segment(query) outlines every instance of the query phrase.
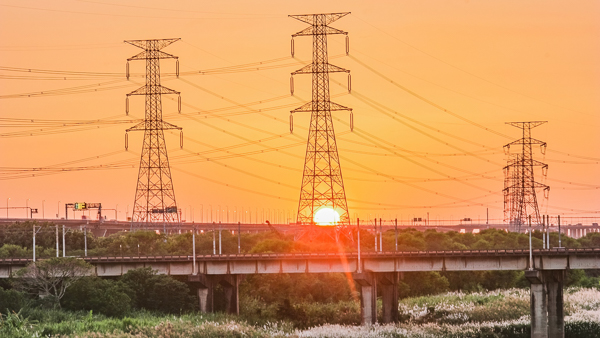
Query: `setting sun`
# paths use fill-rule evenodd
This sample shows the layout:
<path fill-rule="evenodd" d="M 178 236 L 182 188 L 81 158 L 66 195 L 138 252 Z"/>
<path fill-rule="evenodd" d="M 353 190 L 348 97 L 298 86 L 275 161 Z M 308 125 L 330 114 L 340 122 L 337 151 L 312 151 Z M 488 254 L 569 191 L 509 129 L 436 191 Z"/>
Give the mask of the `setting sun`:
<path fill-rule="evenodd" d="M 314 220 L 317 225 L 325 226 L 330 225 L 336 225 L 340 220 L 340 216 L 338 212 L 333 209 L 328 207 L 325 207 L 320 209 L 315 213 Z"/>

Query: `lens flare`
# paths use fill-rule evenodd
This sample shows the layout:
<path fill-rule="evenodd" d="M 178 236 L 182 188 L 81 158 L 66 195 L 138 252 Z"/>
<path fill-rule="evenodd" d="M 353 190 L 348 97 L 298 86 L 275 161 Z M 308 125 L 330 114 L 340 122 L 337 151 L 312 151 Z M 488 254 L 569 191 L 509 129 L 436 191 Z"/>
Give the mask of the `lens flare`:
<path fill-rule="evenodd" d="M 340 216 L 338 212 L 333 209 L 328 207 L 325 207 L 320 209 L 315 213 L 314 218 L 314 222 L 318 225 L 322 226 L 335 225 L 340 222 Z"/>

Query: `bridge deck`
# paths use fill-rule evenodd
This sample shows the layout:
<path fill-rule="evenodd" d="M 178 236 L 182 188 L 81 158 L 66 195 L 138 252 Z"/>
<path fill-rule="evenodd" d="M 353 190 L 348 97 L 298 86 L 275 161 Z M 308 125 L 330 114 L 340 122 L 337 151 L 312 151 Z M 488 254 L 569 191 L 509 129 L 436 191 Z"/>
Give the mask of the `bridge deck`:
<path fill-rule="evenodd" d="M 132 269 L 143 267 L 151 267 L 161 274 L 176 275 L 190 275 L 194 273 L 213 275 L 281 273 L 318 273 L 371 271 L 376 272 L 447 271 L 521 270 L 530 269 L 529 250 L 502 250 L 382 252 L 381 252 L 366 252 L 360 254 L 360 265 L 358 253 L 314 253 L 215 255 L 197 255 L 195 270 L 193 264 L 194 256 L 144 256 L 122 257 L 87 257 L 83 259 L 95 266 L 95 274 L 99 276 L 119 276 Z M 578 249 L 563 249 L 533 250 L 533 268 L 543 270 L 586 269 L 600 269 L 600 248 Z M 0 259 L 0 278 L 7 278 L 17 270 L 29 263 L 32 259 Z"/>

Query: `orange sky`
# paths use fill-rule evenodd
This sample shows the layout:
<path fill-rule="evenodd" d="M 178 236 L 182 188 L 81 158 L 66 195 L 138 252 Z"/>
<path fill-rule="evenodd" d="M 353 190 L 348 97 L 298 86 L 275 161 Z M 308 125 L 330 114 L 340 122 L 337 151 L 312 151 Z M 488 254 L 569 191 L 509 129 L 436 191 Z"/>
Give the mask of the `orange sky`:
<path fill-rule="evenodd" d="M 129 118 L 125 114 L 125 94 L 141 86 L 144 63 L 131 62 L 132 81 L 124 80 L 125 60 L 140 51 L 122 40 L 181 37 L 164 51 L 179 56 L 182 73 L 280 59 L 261 65 L 272 69 L 173 78 L 174 60 L 162 61 L 163 85 L 182 92 L 183 114 L 178 116 L 176 98 L 163 97 L 164 120 L 184 128 L 184 150 L 180 150 L 178 134 L 166 134 L 177 202 L 187 219 L 209 219 L 208 210 L 229 207 L 231 221 L 235 210 L 297 209 L 309 115 L 296 114 L 294 135 L 288 130 L 288 112 L 310 98 L 310 76 L 295 76 L 295 97 L 289 96 L 289 74 L 311 58 L 311 38 L 296 38 L 296 60 L 289 56 L 290 36 L 306 26 L 286 15 L 349 11 L 353 13 L 331 25 L 349 32 L 351 56 L 344 56 L 344 37 L 329 36 L 330 63 L 352 70 L 352 94 L 347 94 L 345 75 L 331 74 L 332 101 L 354 108 L 355 132 L 349 133 L 348 112 L 334 112 L 338 145 L 351 218 L 406 218 L 430 215 L 430 219 L 485 218 L 486 207 L 494 219 L 502 218 L 503 167 L 507 162 L 501 146 L 520 137 L 520 130 L 504 124 L 508 121 L 546 120 L 550 123 L 534 129 L 533 136 L 548 143 L 548 152 L 543 156 L 536 147 L 534 157 L 550 165 L 546 181 L 537 170 L 538 180 L 551 186 L 549 200 L 540 199 L 542 213 L 597 217 L 600 212 L 600 26 L 598 1 L 310 1 L 199 1 L 31 0 L 0 0 L 0 66 L 52 70 L 119 74 L 112 76 L 85 78 L 47 74 L 0 70 L 0 205 L 29 206 L 41 208 L 45 199 L 45 217 L 55 217 L 58 202 L 101 202 L 106 209 L 118 207 L 120 220 L 131 214 L 143 133 L 130 133 L 128 153 L 124 151 L 124 131 L 143 116 L 143 97 L 131 98 Z M 31 173 L 15 176 L 13 169 L 48 167 L 67 168 L 101 165 L 120 164 L 129 168 L 61 172 L 53 175 Z M 30 97 L 9 96 L 89 85 L 99 91 Z M 99 119 L 106 121 L 81 128 L 60 125 Z M 6 118 L 34 120 L 18 127 Z M 10 217 L 24 217 L 24 210 L 10 210 Z M 41 130 L 42 135 L 25 136 Z"/>

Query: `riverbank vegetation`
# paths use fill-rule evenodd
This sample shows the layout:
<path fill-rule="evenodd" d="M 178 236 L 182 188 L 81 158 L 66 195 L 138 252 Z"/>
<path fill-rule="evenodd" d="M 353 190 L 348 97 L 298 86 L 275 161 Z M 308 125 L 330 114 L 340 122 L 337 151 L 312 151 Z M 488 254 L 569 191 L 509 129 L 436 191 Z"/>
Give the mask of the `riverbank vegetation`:
<path fill-rule="evenodd" d="M 240 286 L 240 318 L 221 314 L 198 314 L 195 286 L 186 279 L 160 275 L 150 269 L 135 269 L 118 278 L 84 277 L 71 284 L 60 300 L 40 296 L 18 287 L 17 278 L 0 280 L 0 311 L 3 315 L 0 327 L 0 336 L 29 337 L 35 336 L 96 337 L 163 337 L 236 337 L 240 336 L 259 337 L 287 336 L 296 337 L 414 337 L 426 335 L 444 337 L 526 337 L 529 329 L 528 283 L 520 271 L 440 272 L 421 272 L 403 273 L 398 288 L 400 298 L 400 324 L 368 327 L 356 327 L 360 322 L 360 307 L 354 282 L 343 274 L 283 274 L 246 276 Z M 430 230 L 422 232 L 414 229 L 398 230 L 398 251 L 527 249 L 529 240 L 527 235 L 489 229 L 478 234 L 442 233 Z M 166 235 L 150 231 L 123 232 L 104 237 L 97 237 L 87 231 L 88 256 L 192 255 L 192 233 Z M 565 282 L 567 337 L 586 337 L 575 332 L 600 332 L 598 303 L 583 303 L 584 298 L 600 299 L 600 270 L 569 270 Z M 357 244 L 342 235 L 338 244 L 329 236 L 311 240 L 294 241 L 293 237 L 274 232 L 240 234 L 241 253 L 355 252 Z M 23 222 L 0 229 L 0 258 L 29 258 L 32 254 L 32 223 Z M 36 239 L 36 252 L 39 259 L 56 257 L 56 229 L 53 223 L 43 223 Z M 84 256 L 84 233 L 75 229 L 65 234 L 65 250 L 68 256 Z M 592 233 L 580 239 L 562 237 L 562 247 L 573 248 L 600 247 L 600 233 Z M 196 234 L 196 253 L 201 255 L 213 254 L 213 232 Z M 222 231 L 222 254 L 238 253 L 238 234 Z M 361 248 L 362 252 L 374 251 L 375 241 L 374 233 L 361 228 Z M 396 234 L 393 229 L 383 234 L 383 251 L 395 251 Z M 217 311 L 224 311 L 223 290 L 217 287 L 214 304 Z M 533 238 L 533 247 L 542 248 L 541 233 L 535 232 Z M 551 246 L 558 247 L 558 236 L 553 232 L 550 237 Z M 58 249 L 62 255 L 62 237 Z"/>

